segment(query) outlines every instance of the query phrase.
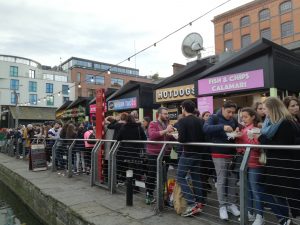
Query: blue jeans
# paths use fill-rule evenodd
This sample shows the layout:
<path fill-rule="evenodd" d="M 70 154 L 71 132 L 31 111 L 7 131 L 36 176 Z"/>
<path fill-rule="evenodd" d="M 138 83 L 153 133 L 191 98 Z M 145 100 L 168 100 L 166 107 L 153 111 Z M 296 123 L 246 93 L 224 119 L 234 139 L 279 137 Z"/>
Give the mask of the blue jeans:
<path fill-rule="evenodd" d="M 279 221 L 280 220 L 284 218 L 288 218 L 289 216 L 289 210 L 286 198 L 278 197 L 273 196 L 269 194 L 264 194 L 263 200 L 268 204 Z"/>
<path fill-rule="evenodd" d="M 196 203 L 195 202 L 199 203 L 203 201 L 202 195 L 202 191 L 201 174 L 200 176 L 201 171 L 200 169 L 201 159 L 193 158 L 187 158 L 183 152 L 179 160 L 177 172 L 177 181 L 180 185 L 181 187 L 182 193 L 187 202 L 188 205 L 192 205 Z M 186 178 L 188 174 L 189 171 L 192 182 L 192 184 L 193 192 L 191 189 Z"/>
<path fill-rule="evenodd" d="M 248 211 L 252 213 L 256 210 L 256 214 L 263 216 L 263 203 L 262 201 L 264 190 L 262 183 L 263 173 L 263 168 L 249 168 L 248 171 Z"/>

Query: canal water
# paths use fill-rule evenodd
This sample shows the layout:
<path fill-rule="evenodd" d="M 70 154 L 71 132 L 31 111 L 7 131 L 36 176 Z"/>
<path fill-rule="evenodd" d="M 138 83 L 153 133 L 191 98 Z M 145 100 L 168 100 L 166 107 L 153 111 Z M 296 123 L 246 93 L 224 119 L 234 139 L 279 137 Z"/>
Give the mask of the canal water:
<path fill-rule="evenodd" d="M 21 200 L 5 185 L 0 181 L 0 225 L 45 225 L 41 222 L 32 214 L 27 206 L 23 204 Z"/>

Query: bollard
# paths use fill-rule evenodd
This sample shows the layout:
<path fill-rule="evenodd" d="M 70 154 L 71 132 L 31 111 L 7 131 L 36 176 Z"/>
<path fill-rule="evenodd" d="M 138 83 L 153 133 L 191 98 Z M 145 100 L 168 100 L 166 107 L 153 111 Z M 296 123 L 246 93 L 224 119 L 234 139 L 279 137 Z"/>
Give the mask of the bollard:
<path fill-rule="evenodd" d="M 127 183 L 126 190 L 126 206 L 133 206 L 133 170 L 127 170 L 126 173 L 126 179 Z"/>

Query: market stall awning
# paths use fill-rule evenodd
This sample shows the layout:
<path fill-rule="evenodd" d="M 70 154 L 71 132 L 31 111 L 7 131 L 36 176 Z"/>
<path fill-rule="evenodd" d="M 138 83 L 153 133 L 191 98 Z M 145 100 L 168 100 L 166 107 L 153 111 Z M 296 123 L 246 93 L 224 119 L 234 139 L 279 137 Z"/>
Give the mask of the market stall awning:
<path fill-rule="evenodd" d="M 143 88 L 144 87 L 150 87 L 152 89 L 154 86 L 155 85 L 151 83 L 147 83 L 135 81 L 129 81 L 121 88 L 106 99 L 106 101 L 108 101 L 112 99 L 114 99 L 130 91 L 139 87 Z"/>
<path fill-rule="evenodd" d="M 69 105 L 66 109 L 70 109 L 80 104 L 84 104 L 84 108 L 86 105 L 86 103 L 92 100 L 92 97 L 79 97 Z"/>
<path fill-rule="evenodd" d="M 56 110 L 57 112 L 60 111 L 61 111 L 67 108 L 72 102 L 73 101 L 67 101 Z"/>
<path fill-rule="evenodd" d="M 56 108 L 37 107 L 19 107 L 19 111 L 18 118 L 20 120 L 35 120 L 39 121 L 55 120 L 55 116 Z M 9 110 L 11 113 L 14 119 L 16 119 L 16 107 L 14 106 L 9 106 Z"/>

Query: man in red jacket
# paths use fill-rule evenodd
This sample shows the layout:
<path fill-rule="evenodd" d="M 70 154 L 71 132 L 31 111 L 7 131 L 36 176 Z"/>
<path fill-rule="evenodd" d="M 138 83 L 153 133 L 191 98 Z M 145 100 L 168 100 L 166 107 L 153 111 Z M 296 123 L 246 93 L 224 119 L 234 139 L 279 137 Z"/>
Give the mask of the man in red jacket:
<path fill-rule="evenodd" d="M 149 126 L 148 131 L 149 137 L 149 141 L 173 141 L 175 140 L 170 133 L 174 131 L 173 126 L 168 124 L 169 120 L 168 119 L 168 113 L 167 108 L 161 106 L 158 110 L 158 117 L 157 121 L 152 121 Z M 146 204 L 154 203 L 154 199 L 153 194 L 155 188 L 156 180 L 157 158 L 164 144 L 148 144 L 147 147 L 148 169 L 146 184 Z M 170 155 L 171 148 L 168 146 L 165 155 L 166 156 Z M 165 157 L 165 162 L 169 158 Z"/>

